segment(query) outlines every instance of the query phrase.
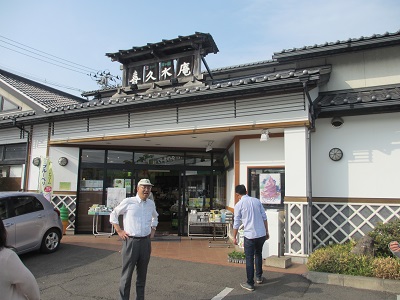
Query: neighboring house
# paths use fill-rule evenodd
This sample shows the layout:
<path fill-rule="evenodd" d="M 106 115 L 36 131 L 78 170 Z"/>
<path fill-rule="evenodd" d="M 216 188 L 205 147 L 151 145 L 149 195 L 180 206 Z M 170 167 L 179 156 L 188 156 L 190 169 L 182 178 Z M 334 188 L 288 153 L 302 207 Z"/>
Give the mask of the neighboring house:
<path fill-rule="evenodd" d="M 43 110 L 66 105 L 83 104 L 85 100 L 16 75 L 0 69 L 0 121 L 6 124 L 5 129 L 0 131 L 0 168 L 1 172 L 0 181 L 0 191 L 14 191 L 26 189 L 28 179 L 26 175 L 30 167 L 27 163 L 26 159 L 30 157 L 30 152 L 32 148 L 31 141 L 29 134 L 31 130 L 29 122 L 45 111 Z M 26 125 L 19 124 L 20 119 L 27 121 Z"/>
<path fill-rule="evenodd" d="M 107 205 L 115 188 L 123 188 L 126 195 L 132 195 L 138 178 L 148 177 L 156 183 L 153 191 L 163 229 L 170 231 L 171 218 L 177 218 L 177 232 L 182 235 L 187 233 L 186 211 L 226 208 L 233 210 L 235 184 L 246 184 L 251 195 L 262 198 L 268 213 L 275 209 L 285 211 L 285 254 L 306 256 L 317 247 L 333 242 L 341 243 L 351 238 L 359 238 L 372 229 L 377 222 L 385 222 L 400 216 L 400 196 L 396 184 L 400 178 L 396 169 L 400 162 L 399 136 L 400 96 L 400 32 L 398 32 L 276 52 L 270 60 L 211 70 L 204 59 L 208 54 L 217 53 L 218 49 L 211 35 L 200 33 L 107 54 L 113 60 L 122 64 L 122 86 L 118 88 L 87 92 L 82 95 L 94 98 L 86 103 L 70 95 L 69 102 L 46 107 L 31 95 L 27 96 L 21 88 L 9 85 L 6 80 L 14 75 L 7 73 L 0 81 L 0 94 L 14 105 L 14 109 L 28 105 L 27 113 L 5 113 L 0 120 L 0 142 L 4 145 L 26 143 L 28 131 L 32 142 L 28 144 L 27 161 L 48 157 L 54 164 L 53 202 L 66 204 L 71 210 L 70 226 L 77 233 L 92 231 L 92 217 L 86 213 L 93 204 Z M 29 165 L 24 190 L 38 190 L 39 168 Z M 106 221 L 101 224 L 103 230 L 110 229 Z M 11 86 L 13 93 L 12 100 L 9 93 Z"/>

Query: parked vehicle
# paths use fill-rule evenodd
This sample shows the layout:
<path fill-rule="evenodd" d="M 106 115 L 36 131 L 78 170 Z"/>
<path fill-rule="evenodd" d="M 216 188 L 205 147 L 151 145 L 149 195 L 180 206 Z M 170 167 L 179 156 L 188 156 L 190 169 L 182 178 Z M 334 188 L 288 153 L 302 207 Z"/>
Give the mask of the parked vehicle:
<path fill-rule="evenodd" d="M 59 247 L 62 236 L 62 223 L 60 217 L 60 211 L 41 194 L 36 193 L 18 192 L 0 192 L 0 217 L 4 224 L 7 232 L 7 244 L 19 254 L 39 250 L 44 253 L 51 253 L 56 251 Z"/>

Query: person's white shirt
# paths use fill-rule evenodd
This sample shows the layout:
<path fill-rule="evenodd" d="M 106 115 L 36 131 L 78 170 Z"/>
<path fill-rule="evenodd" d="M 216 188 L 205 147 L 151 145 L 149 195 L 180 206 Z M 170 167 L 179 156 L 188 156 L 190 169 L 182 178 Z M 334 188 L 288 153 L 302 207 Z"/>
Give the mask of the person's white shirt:
<path fill-rule="evenodd" d="M 15 300 L 40 300 L 40 292 L 39 287 L 35 278 L 33 275 L 22 262 L 16 253 L 12 250 L 7 248 L 0 249 L 0 299 Z"/>
<path fill-rule="evenodd" d="M 151 228 L 158 226 L 158 215 L 154 201 L 148 198 L 145 202 L 139 198 L 139 196 L 132 197 L 126 198 L 111 212 L 110 217 L 110 224 L 119 224 L 118 216 L 123 214 L 123 226 L 124 230 L 129 236 L 140 237 L 145 237 L 151 233 Z"/>

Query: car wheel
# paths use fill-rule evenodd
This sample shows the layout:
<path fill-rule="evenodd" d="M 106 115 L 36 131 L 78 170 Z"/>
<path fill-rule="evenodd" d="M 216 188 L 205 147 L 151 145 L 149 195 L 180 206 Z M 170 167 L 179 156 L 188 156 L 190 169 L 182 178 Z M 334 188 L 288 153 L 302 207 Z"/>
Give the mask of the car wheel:
<path fill-rule="evenodd" d="M 60 234 L 57 229 L 49 229 L 45 234 L 42 241 L 41 248 L 41 252 L 46 253 L 50 253 L 55 252 L 58 248 L 60 244 Z"/>

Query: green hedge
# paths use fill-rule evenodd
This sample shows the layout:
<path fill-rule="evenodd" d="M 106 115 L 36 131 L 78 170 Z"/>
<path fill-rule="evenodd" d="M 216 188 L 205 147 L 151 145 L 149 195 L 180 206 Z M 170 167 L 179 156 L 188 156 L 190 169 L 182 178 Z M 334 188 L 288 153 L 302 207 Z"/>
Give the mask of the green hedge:
<path fill-rule="evenodd" d="M 307 266 L 310 271 L 333 273 L 348 275 L 372 277 L 391 279 L 400 279 L 400 259 L 394 258 L 388 247 L 388 243 L 393 240 L 400 240 L 400 219 L 386 224 L 378 224 L 374 230 L 369 233 L 374 242 L 375 257 L 350 253 L 356 243 L 354 240 L 346 243 L 327 246 L 316 250 L 312 253 L 308 259 Z"/>

